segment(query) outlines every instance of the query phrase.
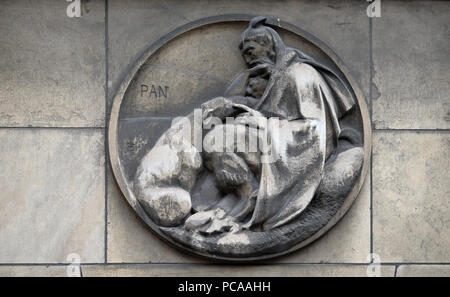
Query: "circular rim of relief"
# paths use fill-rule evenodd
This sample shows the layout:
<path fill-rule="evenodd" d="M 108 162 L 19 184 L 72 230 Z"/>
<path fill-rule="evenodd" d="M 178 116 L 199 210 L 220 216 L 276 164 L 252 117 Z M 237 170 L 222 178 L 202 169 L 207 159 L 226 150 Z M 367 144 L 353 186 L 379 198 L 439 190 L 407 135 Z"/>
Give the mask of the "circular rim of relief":
<path fill-rule="evenodd" d="M 257 15 L 239 14 L 228 14 L 203 18 L 183 25 L 163 36 L 144 50 L 140 56 L 129 69 L 114 94 L 108 129 L 108 141 L 110 161 L 115 178 L 127 201 L 138 215 L 150 228 L 152 232 L 173 246 L 192 255 L 199 256 L 212 260 L 244 263 L 273 258 L 288 254 L 308 245 L 323 235 L 335 225 L 347 212 L 359 194 L 369 169 L 371 150 L 371 136 L 372 132 L 370 116 L 365 97 L 343 62 L 332 49 L 316 37 L 294 25 L 276 18 L 268 18 L 266 23 L 276 28 L 284 29 L 308 41 L 326 54 L 344 75 L 356 97 L 362 120 L 364 144 L 364 158 L 361 173 L 340 209 L 326 224 L 310 237 L 282 251 L 258 256 L 240 257 L 229 257 L 211 254 L 195 250 L 177 242 L 161 231 L 159 226 L 152 221 L 140 205 L 126 181 L 121 165 L 118 150 L 118 128 L 119 112 L 125 94 L 131 82 L 143 64 L 155 53 L 167 43 L 187 32 L 204 26 L 232 22 L 247 22 Z"/>

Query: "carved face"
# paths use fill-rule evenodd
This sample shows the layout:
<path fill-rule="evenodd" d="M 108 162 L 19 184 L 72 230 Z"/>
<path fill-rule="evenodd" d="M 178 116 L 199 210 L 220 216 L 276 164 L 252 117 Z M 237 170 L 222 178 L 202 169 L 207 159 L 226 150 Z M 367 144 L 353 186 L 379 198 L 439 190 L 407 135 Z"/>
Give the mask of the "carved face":
<path fill-rule="evenodd" d="M 255 76 L 257 77 L 253 77 L 249 78 L 249 79 L 246 91 L 246 95 L 251 96 L 255 98 L 260 98 L 263 94 L 265 90 L 267 83 L 267 79 L 263 78 L 259 76 Z"/>
<path fill-rule="evenodd" d="M 241 50 L 243 57 L 245 61 L 249 67 L 253 67 L 265 63 L 274 63 L 274 56 L 273 47 L 271 43 L 258 42 L 253 40 L 245 40 L 242 45 Z"/>

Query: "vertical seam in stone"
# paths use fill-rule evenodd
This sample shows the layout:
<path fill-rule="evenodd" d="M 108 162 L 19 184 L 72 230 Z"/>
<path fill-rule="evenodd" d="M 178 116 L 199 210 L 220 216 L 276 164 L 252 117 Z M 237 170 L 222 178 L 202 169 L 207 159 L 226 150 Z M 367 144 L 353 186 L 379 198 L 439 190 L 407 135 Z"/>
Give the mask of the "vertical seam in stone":
<path fill-rule="evenodd" d="M 104 137 L 105 167 L 105 182 L 105 189 L 104 218 L 105 222 L 104 237 L 104 263 L 107 263 L 108 235 L 107 227 L 108 225 L 108 162 L 109 158 L 108 151 L 108 139 L 109 99 L 109 88 L 108 84 L 109 76 L 109 42 L 108 19 L 108 0 L 105 0 L 104 4 L 105 6 L 105 20 L 104 18 L 105 26 L 105 33 L 104 31 L 105 38 L 104 42 L 105 50 L 105 131 Z"/>
<path fill-rule="evenodd" d="M 373 131 L 378 132 L 397 132 L 395 131 L 402 132 L 420 132 L 431 133 L 435 132 L 440 133 L 450 132 L 450 129 L 424 129 L 410 128 L 392 129 L 388 128 L 390 129 L 372 129 Z"/>
<path fill-rule="evenodd" d="M 369 84 L 370 112 L 370 124 L 373 129 L 372 121 L 373 115 L 373 100 L 372 96 L 373 96 L 372 92 L 373 74 L 373 32 L 372 25 L 373 27 L 372 18 L 369 17 L 369 65 L 370 69 L 369 71 L 370 80 Z M 373 252 L 374 254 L 373 245 L 373 146 L 371 150 L 370 163 L 370 262 L 373 263 Z"/>

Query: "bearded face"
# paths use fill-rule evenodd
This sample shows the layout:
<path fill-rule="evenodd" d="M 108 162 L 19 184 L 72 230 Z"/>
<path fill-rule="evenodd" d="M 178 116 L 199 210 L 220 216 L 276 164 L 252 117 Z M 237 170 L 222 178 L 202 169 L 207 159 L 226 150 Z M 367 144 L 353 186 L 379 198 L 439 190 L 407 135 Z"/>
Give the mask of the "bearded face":
<path fill-rule="evenodd" d="M 273 47 L 273 43 L 271 39 L 268 34 L 256 34 L 244 36 L 243 40 L 240 46 L 241 52 L 245 61 L 247 66 L 251 68 L 263 64 L 271 64 L 275 63 L 275 55 Z"/>

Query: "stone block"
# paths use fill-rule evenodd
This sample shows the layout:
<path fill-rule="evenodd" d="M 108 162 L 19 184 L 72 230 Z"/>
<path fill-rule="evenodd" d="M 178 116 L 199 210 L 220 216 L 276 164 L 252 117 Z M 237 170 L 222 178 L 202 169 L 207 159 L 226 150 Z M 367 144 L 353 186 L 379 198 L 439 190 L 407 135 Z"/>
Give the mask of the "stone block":
<path fill-rule="evenodd" d="M 450 156 L 450 134 L 446 132 L 426 132 L 392 131 L 390 132 L 376 132 L 373 136 L 373 235 L 374 253 L 379 254 L 382 262 L 448 262 L 450 255 L 450 185 L 449 180 Z"/>
<path fill-rule="evenodd" d="M 231 266 L 203 265 L 184 265 L 170 264 L 166 265 L 158 264 L 127 264 L 125 265 L 91 265 L 82 267 L 83 272 L 83 276 L 92 277 L 108 277 L 112 276 L 117 277 L 159 277 L 163 276 L 168 277 L 272 277 L 281 277 L 315 277 L 319 276 L 324 277 L 365 277 L 367 274 L 367 265 L 271 265 L 267 266 L 263 265 Z M 380 266 L 381 276 L 392 277 L 394 274 L 395 266 Z"/>
<path fill-rule="evenodd" d="M 385 1 L 382 5 L 382 17 L 373 19 L 373 63 L 374 68 L 373 89 L 373 124 L 380 129 L 450 129 L 450 83 L 449 78 L 450 61 L 448 57 L 448 49 L 450 45 L 450 37 L 448 19 L 450 11 L 450 3 L 446 1 L 416 1 L 406 4 L 401 1 Z"/>
<path fill-rule="evenodd" d="M 396 276 L 399 277 L 450 277 L 450 265 L 400 265 L 397 270 Z"/>
<path fill-rule="evenodd" d="M 68 254 L 73 253 L 79 254 L 82 262 L 104 262 L 104 233 L 105 229 L 104 214 L 105 195 L 104 160 L 104 132 L 97 129 L 21 129 L 0 129 L 0 162 L 2 166 L 0 173 L 0 207 L 1 211 L 0 222 L 0 263 L 64 263 Z"/>
<path fill-rule="evenodd" d="M 0 127 L 24 127 L 28 126 L 45 127 L 100 127 L 105 125 L 105 56 L 104 37 L 105 25 L 104 20 L 105 10 L 103 1 L 83 1 L 82 17 L 69 18 L 66 14 L 68 2 L 53 0 L 37 2 L 20 0 L 16 1 L 0 1 L 0 41 L 1 45 L 0 58 L 0 79 L 2 87 L 0 89 Z"/>
<path fill-rule="evenodd" d="M 23 266 L 0 266 L 0 277 L 63 277 L 67 276 L 66 270 L 67 266 L 57 266 L 29 265 Z"/>

